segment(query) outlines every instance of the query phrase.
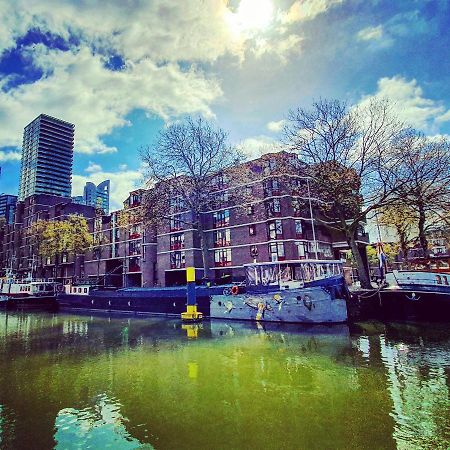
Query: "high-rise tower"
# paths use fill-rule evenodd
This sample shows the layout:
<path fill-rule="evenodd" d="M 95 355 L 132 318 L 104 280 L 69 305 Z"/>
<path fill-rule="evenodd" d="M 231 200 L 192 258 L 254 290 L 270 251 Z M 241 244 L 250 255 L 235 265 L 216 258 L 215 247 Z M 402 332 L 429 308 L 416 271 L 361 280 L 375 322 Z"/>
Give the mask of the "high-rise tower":
<path fill-rule="evenodd" d="M 74 139 L 74 125 L 65 121 L 47 115 L 41 114 L 24 128 L 22 152 L 19 196 L 19 200 L 23 200 L 31 195 L 44 193 L 49 194 L 70 197 Z"/>

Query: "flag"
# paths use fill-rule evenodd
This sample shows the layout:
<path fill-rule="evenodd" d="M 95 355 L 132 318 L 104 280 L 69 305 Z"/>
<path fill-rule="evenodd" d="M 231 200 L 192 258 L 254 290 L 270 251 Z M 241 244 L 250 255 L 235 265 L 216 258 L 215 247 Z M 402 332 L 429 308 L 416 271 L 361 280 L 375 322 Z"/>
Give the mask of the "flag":
<path fill-rule="evenodd" d="M 386 256 L 384 253 L 383 246 L 381 242 L 378 242 L 377 245 L 377 251 L 379 262 L 379 268 L 384 270 L 386 261 Z"/>

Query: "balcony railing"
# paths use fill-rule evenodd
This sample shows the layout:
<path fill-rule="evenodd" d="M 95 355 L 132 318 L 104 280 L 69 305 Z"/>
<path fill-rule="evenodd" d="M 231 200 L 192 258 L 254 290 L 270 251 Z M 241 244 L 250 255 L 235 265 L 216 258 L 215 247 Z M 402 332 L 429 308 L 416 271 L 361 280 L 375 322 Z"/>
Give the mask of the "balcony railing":
<path fill-rule="evenodd" d="M 214 247 L 226 247 L 231 246 L 231 241 L 224 240 L 220 240 L 215 242 L 214 243 Z"/>
<path fill-rule="evenodd" d="M 219 261 L 217 262 L 216 260 L 215 265 L 215 267 L 225 267 L 233 265 L 231 261 Z"/>
<path fill-rule="evenodd" d="M 170 243 L 170 250 L 180 250 L 185 248 L 184 244 L 185 243 L 181 242 Z"/>

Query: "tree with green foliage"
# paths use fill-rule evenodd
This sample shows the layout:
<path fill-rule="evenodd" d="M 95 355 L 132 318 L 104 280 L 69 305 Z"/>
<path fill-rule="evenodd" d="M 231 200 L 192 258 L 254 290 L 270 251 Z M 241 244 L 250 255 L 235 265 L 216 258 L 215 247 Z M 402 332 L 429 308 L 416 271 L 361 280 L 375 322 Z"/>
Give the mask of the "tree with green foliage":
<path fill-rule="evenodd" d="M 93 241 L 86 218 L 80 215 L 70 215 L 64 220 L 52 220 L 48 221 L 40 220 L 32 224 L 28 232 L 34 249 L 34 254 L 41 258 L 54 258 L 55 262 L 56 274 L 61 256 L 63 253 L 75 255 L 83 253 L 92 246 Z"/>
<path fill-rule="evenodd" d="M 381 209 L 381 213 L 378 217 L 379 224 L 382 225 L 393 228 L 396 232 L 399 242 L 399 247 L 402 252 L 404 261 L 407 262 L 408 258 L 408 249 L 416 238 L 415 227 L 417 220 L 417 213 L 411 206 L 404 203 L 393 203 L 393 204 L 386 206 Z"/>

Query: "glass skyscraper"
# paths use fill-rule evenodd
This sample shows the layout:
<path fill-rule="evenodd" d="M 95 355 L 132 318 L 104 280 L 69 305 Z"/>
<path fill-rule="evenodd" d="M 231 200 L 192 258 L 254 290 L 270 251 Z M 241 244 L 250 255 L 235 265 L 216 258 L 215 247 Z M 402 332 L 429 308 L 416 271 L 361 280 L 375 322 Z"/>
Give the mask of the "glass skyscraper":
<path fill-rule="evenodd" d="M 32 195 L 41 193 L 61 196 L 70 197 L 74 139 L 74 125 L 65 121 L 47 115 L 41 114 L 24 128 L 22 152 L 19 197 L 20 201 Z"/>
<path fill-rule="evenodd" d="M 97 185 L 91 182 L 87 182 L 84 188 L 84 192 L 82 196 L 75 196 L 71 198 L 74 203 L 82 204 L 95 207 L 95 208 L 102 209 L 104 214 L 107 215 L 109 214 L 109 207 L 110 185 L 110 180 L 106 180 Z"/>
<path fill-rule="evenodd" d="M 0 218 L 4 218 L 7 224 L 12 224 L 14 221 L 14 217 L 16 206 L 17 196 L 5 194 L 0 194 Z"/>

